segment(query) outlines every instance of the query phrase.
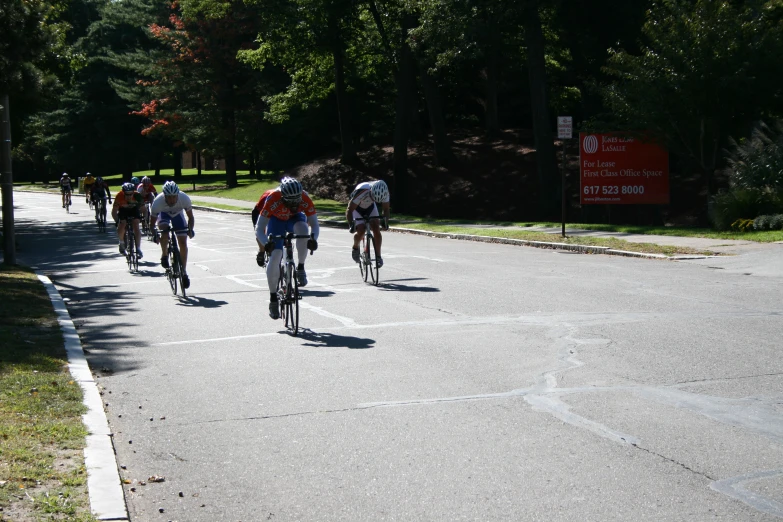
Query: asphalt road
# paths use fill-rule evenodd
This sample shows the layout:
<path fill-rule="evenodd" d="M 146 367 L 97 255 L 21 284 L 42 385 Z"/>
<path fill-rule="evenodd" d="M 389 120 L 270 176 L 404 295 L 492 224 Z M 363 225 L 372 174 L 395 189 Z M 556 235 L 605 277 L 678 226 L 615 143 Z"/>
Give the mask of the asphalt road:
<path fill-rule="evenodd" d="M 130 275 L 111 235 L 99 234 L 83 202 L 77 199 L 74 214 L 66 215 L 53 195 L 15 194 L 20 260 L 47 273 L 65 298 L 103 393 L 120 466 L 132 521 L 383 520 L 772 520 L 783 516 L 783 268 L 779 249 L 764 250 L 764 270 L 755 274 L 740 257 L 677 262 L 582 254 L 386 233 L 381 286 L 365 285 L 350 257 L 348 231 L 323 228 L 319 248 L 307 261 L 309 281 L 302 303 L 300 337 L 292 337 L 267 315 L 266 278 L 254 262 L 256 248 L 248 216 L 198 212 L 190 257 L 191 297 L 173 297 L 158 262 L 159 247 L 145 241 L 142 273 Z M 165 477 L 165 483 L 147 481 L 153 475 Z"/>

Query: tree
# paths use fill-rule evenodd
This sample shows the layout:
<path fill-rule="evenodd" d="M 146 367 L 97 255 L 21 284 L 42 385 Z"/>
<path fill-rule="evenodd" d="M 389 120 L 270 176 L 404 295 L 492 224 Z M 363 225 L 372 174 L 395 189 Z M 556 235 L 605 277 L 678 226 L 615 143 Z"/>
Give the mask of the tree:
<path fill-rule="evenodd" d="M 783 5 L 776 1 L 750 0 L 743 2 L 713 1 L 654 0 L 643 27 L 644 42 L 638 54 L 614 48 L 605 71 L 614 79 L 602 89 L 605 102 L 613 114 L 609 121 L 628 129 L 649 131 L 661 139 L 671 151 L 683 158 L 703 175 L 707 199 L 715 191 L 714 174 L 721 161 L 721 150 L 731 135 L 743 135 L 752 122 L 762 116 L 781 113 L 782 90 L 775 68 L 769 66 L 783 56 Z"/>

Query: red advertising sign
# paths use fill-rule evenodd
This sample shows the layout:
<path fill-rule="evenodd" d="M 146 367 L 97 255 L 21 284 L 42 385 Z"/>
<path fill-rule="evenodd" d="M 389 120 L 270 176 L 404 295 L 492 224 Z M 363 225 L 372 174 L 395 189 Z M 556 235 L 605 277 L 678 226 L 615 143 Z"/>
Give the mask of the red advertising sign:
<path fill-rule="evenodd" d="M 630 137 L 613 134 L 592 134 L 580 133 L 580 154 L 581 204 L 669 204 L 669 171 L 668 152 L 659 145 Z"/>

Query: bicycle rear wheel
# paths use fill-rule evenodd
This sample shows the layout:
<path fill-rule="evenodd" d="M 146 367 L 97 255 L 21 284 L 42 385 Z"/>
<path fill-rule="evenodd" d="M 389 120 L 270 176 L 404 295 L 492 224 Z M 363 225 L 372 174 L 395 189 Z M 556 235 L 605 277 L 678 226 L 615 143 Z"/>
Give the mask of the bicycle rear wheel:
<path fill-rule="evenodd" d="M 377 261 L 377 257 L 375 247 L 375 242 L 374 238 L 371 234 L 368 238 L 367 255 L 368 264 L 367 266 L 367 270 L 369 273 L 373 284 L 377 286 L 379 283 L 379 269 Z"/>
<path fill-rule="evenodd" d="M 133 241 L 133 237 L 131 228 L 131 224 L 126 222 L 126 227 L 124 235 L 125 249 L 125 256 L 129 271 L 133 273 L 132 262 L 132 254 L 135 244 Z"/>

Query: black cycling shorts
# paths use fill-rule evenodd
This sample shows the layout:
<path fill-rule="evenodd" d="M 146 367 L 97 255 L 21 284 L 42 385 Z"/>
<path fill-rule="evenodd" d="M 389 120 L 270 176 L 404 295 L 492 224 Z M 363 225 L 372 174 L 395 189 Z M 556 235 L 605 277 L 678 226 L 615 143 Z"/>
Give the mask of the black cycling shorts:
<path fill-rule="evenodd" d="M 123 220 L 128 218 L 135 219 L 141 219 L 140 207 L 136 206 L 135 207 L 123 208 L 125 207 L 120 208 L 118 212 L 118 219 Z"/>

